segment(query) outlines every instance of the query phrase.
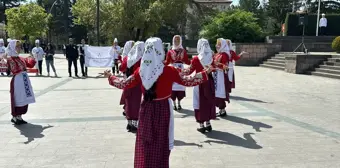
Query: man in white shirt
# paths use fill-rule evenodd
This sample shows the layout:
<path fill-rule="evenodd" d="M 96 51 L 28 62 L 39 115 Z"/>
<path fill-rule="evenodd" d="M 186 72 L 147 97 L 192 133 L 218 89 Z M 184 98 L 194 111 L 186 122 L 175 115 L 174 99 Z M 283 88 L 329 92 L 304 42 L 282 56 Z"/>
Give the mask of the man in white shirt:
<path fill-rule="evenodd" d="M 120 50 L 121 50 L 119 46 L 118 45 L 118 41 L 116 37 L 114 40 L 114 43 L 110 52 L 110 54 L 113 58 L 112 72 L 114 74 L 116 70 L 117 75 L 118 73 L 119 75 L 119 71 L 118 64 L 120 59 L 119 56 Z"/>
<path fill-rule="evenodd" d="M 319 23 L 320 31 L 320 35 L 324 36 L 326 34 L 327 22 L 327 18 L 326 20 L 325 15 L 323 12 L 322 17 L 323 18 L 321 18 Z"/>
<path fill-rule="evenodd" d="M 35 45 L 37 46 L 32 49 L 32 54 L 37 62 L 36 67 L 38 70 L 38 71 L 37 75 L 36 73 L 37 77 L 39 72 L 40 77 L 42 74 L 42 66 L 43 58 L 44 54 L 45 54 L 43 50 L 40 46 L 40 42 L 39 40 L 35 40 Z"/>
<path fill-rule="evenodd" d="M 5 51 L 6 49 L 4 45 L 4 40 L 2 39 L 0 39 L 0 71 L 2 76 L 4 76 L 4 72 L 7 71 L 7 66 L 5 66 L 6 62 L 5 61 Z"/>

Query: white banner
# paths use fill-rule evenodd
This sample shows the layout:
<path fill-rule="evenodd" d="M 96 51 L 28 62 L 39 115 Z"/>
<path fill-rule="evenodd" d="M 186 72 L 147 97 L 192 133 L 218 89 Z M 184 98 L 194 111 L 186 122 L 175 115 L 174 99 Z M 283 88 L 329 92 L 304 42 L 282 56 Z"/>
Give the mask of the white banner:
<path fill-rule="evenodd" d="M 113 63 L 113 56 L 110 55 L 110 49 L 111 51 L 112 47 L 104 47 L 90 46 L 86 46 L 85 48 L 84 46 L 85 56 L 85 66 L 88 67 L 112 67 Z"/>

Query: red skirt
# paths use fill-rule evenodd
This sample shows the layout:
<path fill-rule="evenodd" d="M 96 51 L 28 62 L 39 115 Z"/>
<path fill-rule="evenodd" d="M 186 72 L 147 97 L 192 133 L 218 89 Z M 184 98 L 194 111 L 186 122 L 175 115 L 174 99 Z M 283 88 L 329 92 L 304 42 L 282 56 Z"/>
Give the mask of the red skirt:
<path fill-rule="evenodd" d="M 125 95 L 126 89 L 123 89 L 123 91 L 121 95 L 120 104 L 121 105 L 125 105 Z"/>
<path fill-rule="evenodd" d="M 215 101 L 215 89 L 214 80 L 211 74 L 209 76 L 209 80 L 206 82 L 199 85 L 199 108 L 201 109 L 195 109 L 195 117 L 197 122 L 200 123 L 201 123 L 212 120 L 212 119 L 216 119 L 216 114 Z"/>
<path fill-rule="evenodd" d="M 15 106 L 14 89 L 15 89 L 14 86 L 15 74 L 12 78 L 11 82 L 10 83 L 10 90 L 11 106 L 11 113 L 13 117 L 17 117 L 15 116 L 26 114 L 28 110 L 28 105 L 23 106 L 19 107 L 17 107 Z"/>
<path fill-rule="evenodd" d="M 168 98 L 163 100 L 146 102 L 146 101 L 141 102 L 141 107 L 139 119 L 139 123 L 136 141 L 135 149 L 134 168 L 169 168 L 169 159 L 170 155 L 169 144 L 169 132 L 170 114 L 170 110 Z"/>
<path fill-rule="evenodd" d="M 126 114 L 126 118 L 129 120 L 138 120 L 139 116 L 140 104 L 141 104 L 142 92 L 141 88 L 139 85 L 133 88 L 127 89 L 126 89 L 124 94 L 125 98 L 125 109 L 124 107 Z"/>
<path fill-rule="evenodd" d="M 231 88 L 233 88 L 234 90 L 235 86 L 235 71 L 233 74 L 233 79 L 231 83 Z"/>
<path fill-rule="evenodd" d="M 186 92 L 184 91 L 172 91 L 171 99 L 174 101 L 177 99 L 179 101 L 180 101 L 186 96 Z"/>

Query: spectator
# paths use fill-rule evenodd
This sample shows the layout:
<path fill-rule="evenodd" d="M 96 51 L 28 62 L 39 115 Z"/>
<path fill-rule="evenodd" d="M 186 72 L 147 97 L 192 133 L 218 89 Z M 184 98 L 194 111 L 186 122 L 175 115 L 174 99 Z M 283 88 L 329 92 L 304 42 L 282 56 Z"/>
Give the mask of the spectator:
<path fill-rule="evenodd" d="M 323 12 L 322 17 L 323 18 L 321 18 L 319 23 L 320 31 L 320 35 L 322 36 L 326 35 L 327 22 L 327 18 L 325 18 L 325 14 Z"/>
<path fill-rule="evenodd" d="M 55 70 L 54 61 L 54 57 L 55 51 L 53 46 L 51 46 L 53 45 L 49 43 L 47 46 L 46 51 L 45 49 L 46 57 L 45 55 L 46 64 L 48 75 L 49 77 L 50 75 L 50 66 L 51 66 L 54 73 L 55 77 L 57 77 L 56 68 Z"/>

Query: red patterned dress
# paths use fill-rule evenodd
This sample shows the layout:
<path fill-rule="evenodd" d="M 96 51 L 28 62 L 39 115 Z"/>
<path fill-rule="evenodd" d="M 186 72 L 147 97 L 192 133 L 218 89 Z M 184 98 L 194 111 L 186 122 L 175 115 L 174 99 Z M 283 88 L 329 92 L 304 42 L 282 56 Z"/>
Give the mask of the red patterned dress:
<path fill-rule="evenodd" d="M 181 48 L 174 50 L 170 50 L 168 51 L 166 56 L 165 65 L 169 65 L 170 64 L 175 67 L 178 68 L 183 69 L 184 67 L 183 63 L 184 64 L 190 65 L 190 61 L 189 61 L 187 53 L 185 49 Z M 181 85 L 177 83 L 174 83 L 172 89 L 172 94 L 171 98 L 174 102 L 177 98 L 178 101 L 180 101 L 186 96 L 185 91 L 185 86 Z"/>
<path fill-rule="evenodd" d="M 221 110 L 226 108 L 226 101 L 229 102 L 230 102 L 229 97 L 229 93 L 231 92 L 231 88 L 230 83 L 228 76 L 228 72 L 223 70 L 223 66 L 228 66 L 229 60 L 229 56 L 224 51 L 223 53 L 219 53 L 215 54 L 214 59 L 214 64 L 219 68 L 214 73 L 213 75 L 215 83 L 215 91 L 216 103 L 216 107 L 217 107 Z"/>
<path fill-rule="evenodd" d="M 35 98 L 32 86 L 29 78 L 26 72 L 27 68 L 32 68 L 35 66 L 36 62 L 33 58 L 11 57 L 10 56 L 7 60 L 8 67 L 10 68 L 11 72 L 13 75 L 10 85 L 11 108 L 11 112 L 13 117 L 15 117 L 19 115 L 22 115 L 27 113 L 28 105 L 29 104 L 35 103 Z"/>
<path fill-rule="evenodd" d="M 174 142 L 174 124 L 172 108 L 172 104 L 170 99 L 172 90 L 172 84 L 175 82 L 185 86 L 196 86 L 208 80 L 207 73 L 203 72 L 198 73 L 193 77 L 181 77 L 175 67 L 165 66 L 162 73 L 156 81 L 156 89 L 155 89 L 157 97 L 152 101 L 142 101 L 139 117 L 139 123 L 136 140 L 134 166 L 136 168 L 169 168 L 169 160 L 170 152 L 173 148 Z M 139 73 L 139 68 L 128 79 L 121 79 L 114 76 L 109 77 L 109 84 L 120 89 L 131 88 L 137 86 L 142 86 L 142 82 Z M 142 92 L 145 93 L 144 87 L 142 87 Z"/>
<path fill-rule="evenodd" d="M 228 68 L 229 68 L 228 72 L 228 76 L 229 80 L 231 83 L 231 88 L 235 88 L 235 78 L 234 65 L 235 67 L 234 63 L 240 59 L 242 57 L 239 55 L 237 55 L 235 51 L 231 50 L 230 49 L 229 62 L 230 60 L 229 64 Z M 231 90 L 230 91 L 231 93 Z"/>
<path fill-rule="evenodd" d="M 208 76 L 208 81 L 194 87 L 193 104 L 193 105 L 195 112 L 195 117 L 197 122 L 199 123 L 203 123 L 209 121 L 213 119 L 216 119 L 215 96 L 215 88 L 213 76 L 210 73 Z M 194 72 L 199 72 L 203 71 L 204 68 L 201 63 L 198 57 L 196 56 L 191 60 L 191 64 L 189 68 L 182 71 L 182 74 L 186 75 L 190 75 Z"/>

